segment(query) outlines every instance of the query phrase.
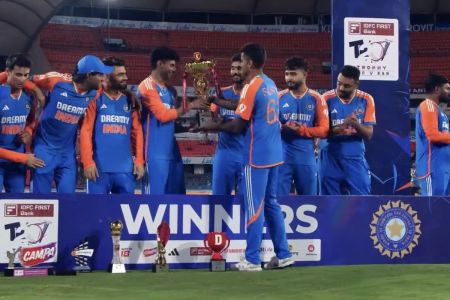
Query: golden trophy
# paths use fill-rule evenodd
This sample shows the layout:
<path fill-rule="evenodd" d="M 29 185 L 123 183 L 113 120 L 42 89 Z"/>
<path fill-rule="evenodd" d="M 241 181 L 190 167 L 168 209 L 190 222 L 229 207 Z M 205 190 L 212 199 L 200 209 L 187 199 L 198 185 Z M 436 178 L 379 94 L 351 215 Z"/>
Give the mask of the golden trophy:
<path fill-rule="evenodd" d="M 166 246 L 169 239 L 170 233 L 170 228 L 168 223 L 164 221 L 158 226 L 157 231 L 157 255 L 154 266 L 153 267 L 153 272 L 158 273 L 163 272 L 167 272 L 169 269 L 165 256 L 166 251 L 165 246 Z"/>
<path fill-rule="evenodd" d="M 198 98 L 202 99 L 204 103 L 209 105 L 208 99 L 209 95 L 210 79 L 214 73 L 214 69 L 216 62 L 209 60 L 203 60 L 201 52 L 194 52 L 193 56 L 194 62 L 186 63 L 185 68 L 184 80 L 183 85 L 183 106 L 186 110 L 187 106 L 186 87 L 185 81 L 188 75 L 191 75 L 193 78 L 193 84 L 195 95 Z M 202 126 L 205 123 L 211 120 L 211 111 L 199 110 L 197 115 L 197 119 L 198 125 Z"/>
<path fill-rule="evenodd" d="M 110 272 L 113 273 L 126 273 L 125 265 L 121 262 L 120 255 L 120 239 L 123 226 L 122 222 L 119 220 L 115 220 L 110 223 L 110 227 L 113 244 L 113 256 L 112 261 L 110 267 Z"/>

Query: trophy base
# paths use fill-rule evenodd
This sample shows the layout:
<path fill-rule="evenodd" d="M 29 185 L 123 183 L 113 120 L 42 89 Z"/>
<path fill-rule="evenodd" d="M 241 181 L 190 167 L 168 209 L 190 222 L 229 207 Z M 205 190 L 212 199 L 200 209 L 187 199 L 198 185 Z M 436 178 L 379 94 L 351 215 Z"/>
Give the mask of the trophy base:
<path fill-rule="evenodd" d="M 73 269 L 73 271 L 83 273 L 88 273 L 92 272 L 91 268 L 88 266 L 75 266 Z"/>
<path fill-rule="evenodd" d="M 152 270 L 155 273 L 164 273 L 169 271 L 169 267 L 168 264 L 163 265 L 155 264 L 154 263 Z"/>
<path fill-rule="evenodd" d="M 35 267 L 31 268 L 23 268 L 5 269 L 4 272 L 4 276 L 11 277 L 29 277 L 44 276 L 53 275 L 54 273 L 53 268 L 51 267 Z"/>
<path fill-rule="evenodd" d="M 123 264 L 110 264 L 109 268 L 109 272 L 114 274 L 125 273 L 126 273 L 125 265 Z"/>
<path fill-rule="evenodd" d="M 226 270 L 226 260 L 224 259 L 220 259 L 222 260 L 211 260 L 210 267 L 210 271 L 213 272 L 225 272 Z"/>

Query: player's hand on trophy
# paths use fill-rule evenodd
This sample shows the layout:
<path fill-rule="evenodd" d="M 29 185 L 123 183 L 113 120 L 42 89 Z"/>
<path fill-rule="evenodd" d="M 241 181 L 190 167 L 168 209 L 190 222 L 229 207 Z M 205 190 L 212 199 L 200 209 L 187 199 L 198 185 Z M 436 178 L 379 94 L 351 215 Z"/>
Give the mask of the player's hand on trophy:
<path fill-rule="evenodd" d="M 140 180 L 144 175 L 144 167 L 143 165 L 135 164 L 134 165 L 133 175 L 135 176 L 136 180 Z"/>
<path fill-rule="evenodd" d="M 99 175 L 98 171 L 95 165 L 87 167 L 84 171 L 84 175 L 86 179 L 91 180 L 95 182 Z"/>
<path fill-rule="evenodd" d="M 27 154 L 27 156 L 26 165 L 31 168 L 38 168 L 43 167 L 45 166 L 45 162 L 42 160 L 38 158 L 36 158 L 34 154 Z"/>
<path fill-rule="evenodd" d="M 191 106 L 191 109 L 197 109 L 206 110 L 210 110 L 210 107 L 211 103 L 207 97 L 200 96 L 188 104 Z"/>

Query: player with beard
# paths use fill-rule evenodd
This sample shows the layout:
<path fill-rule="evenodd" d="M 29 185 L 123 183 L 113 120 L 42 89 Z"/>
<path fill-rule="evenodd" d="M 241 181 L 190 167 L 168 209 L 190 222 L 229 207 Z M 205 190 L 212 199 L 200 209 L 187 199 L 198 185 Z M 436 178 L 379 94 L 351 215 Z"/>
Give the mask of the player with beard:
<path fill-rule="evenodd" d="M 353 195 L 369 195 L 371 191 L 371 184 L 369 167 L 365 158 L 365 149 L 364 140 L 370 140 L 373 134 L 373 127 L 376 123 L 375 112 L 375 104 L 371 95 L 362 91 L 358 90 L 360 71 L 355 66 L 345 65 L 337 77 L 337 88 L 322 95 L 327 103 L 331 124 L 330 135 L 326 148 L 322 155 L 321 164 L 321 191 L 323 195 L 340 195 L 346 193 Z"/>
<path fill-rule="evenodd" d="M 237 192 L 242 192 L 243 158 L 243 136 L 241 132 L 236 134 L 225 132 L 219 132 L 218 137 L 218 142 L 213 162 L 213 170 L 212 189 L 213 195 L 231 195 L 232 191 L 237 187 Z M 238 117 L 235 111 L 239 102 L 241 92 L 244 84 L 243 81 L 240 52 L 231 57 L 231 64 L 230 73 L 233 81 L 233 85 L 221 89 L 222 98 L 212 98 L 211 110 L 224 120 L 222 122 L 228 122 Z"/>
<path fill-rule="evenodd" d="M 122 193 L 133 194 L 137 180 L 141 179 L 144 173 L 143 148 L 143 136 L 138 107 L 131 92 L 127 92 L 127 78 L 124 60 L 114 57 L 103 58 L 103 63 L 107 66 L 114 67 L 113 72 L 107 77 L 103 92 L 99 98 L 89 104 L 80 134 L 80 148 L 81 158 L 87 183 L 87 193 L 96 194 Z"/>
<path fill-rule="evenodd" d="M 291 57 L 286 61 L 285 68 L 285 78 L 288 89 L 281 91 L 279 95 L 280 99 L 280 111 L 279 118 L 282 125 L 282 136 L 284 155 L 284 164 L 280 166 L 279 182 L 278 187 L 278 196 L 286 196 L 289 194 L 292 182 L 294 182 L 297 194 L 304 195 L 317 195 L 317 176 L 318 170 L 317 163 L 314 152 L 314 138 L 324 138 L 328 136 L 329 126 L 328 111 L 327 106 L 320 94 L 313 90 L 308 88 L 306 82 L 308 67 L 307 62 L 303 59 L 299 57 Z"/>
<path fill-rule="evenodd" d="M 449 196 L 450 172 L 449 168 L 450 162 L 450 145 L 449 120 L 440 105 L 447 103 L 450 92 L 450 85 L 447 78 L 440 75 L 430 74 L 426 81 L 425 88 L 427 93 L 427 97 L 418 107 L 416 113 L 416 126 L 415 130 L 416 142 L 416 172 L 420 187 L 420 193 L 424 196 Z"/>

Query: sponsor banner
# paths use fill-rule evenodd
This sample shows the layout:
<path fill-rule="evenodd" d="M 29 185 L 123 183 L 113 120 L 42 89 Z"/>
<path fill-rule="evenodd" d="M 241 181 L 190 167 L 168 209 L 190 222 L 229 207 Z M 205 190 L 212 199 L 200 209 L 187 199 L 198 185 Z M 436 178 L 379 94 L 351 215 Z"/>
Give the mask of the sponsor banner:
<path fill-rule="evenodd" d="M 410 170 L 410 146 L 409 89 L 409 63 L 410 33 L 408 29 L 410 22 L 410 0 L 392 1 L 388 0 L 372 1 L 346 0 L 332 0 L 332 79 L 335 87 L 339 72 L 345 64 L 357 66 L 361 72 L 359 89 L 372 95 L 375 103 L 376 125 L 371 139 L 365 142 L 365 154 L 371 173 L 372 195 L 412 194 L 408 188 L 401 188 L 411 181 Z"/>
<path fill-rule="evenodd" d="M 110 20 L 110 26 L 113 27 L 161 30 L 172 30 L 195 31 L 210 31 L 233 32 L 298 32 L 318 32 L 320 27 L 316 24 L 310 25 L 243 25 L 221 24 L 209 24 L 187 23 L 156 22 L 121 20 Z M 59 16 L 53 16 L 49 23 L 54 24 L 75 25 L 93 27 L 107 27 L 107 19 L 81 17 Z"/>
<path fill-rule="evenodd" d="M 399 42 L 398 19 L 358 18 L 344 18 L 344 65 L 350 65 L 357 66 L 361 73 L 360 80 L 378 80 L 397 81 L 399 76 Z"/>
<path fill-rule="evenodd" d="M 166 259 L 168 263 L 209 263 L 211 258 L 212 253 L 210 249 L 205 246 L 203 240 L 169 240 L 166 249 Z M 124 264 L 153 264 L 157 255 L 157 248 L 156 241 L 146 241 L 124 240 L 121 243 L 121 257 Z M 295 261 L 301 262 L 314 261 L 320 261 L 321 245 L 320 239 L 293 239 L 289 241 L 289 247 Z M 246 240 L 231 240 L 229 248 L 222 252 L 222 256 L 230 263 L 239 262 L 245 255 L 245 250 Z M 262 262 L 267 262 L 275 255 L 273 245 L 271 240 L 263 240 L 261 246 L 260 254 Z"/>
<path fill-rule="evenodd" d="M 8 252 L 12 253 L 16 252 L 15 261 L 23 266 L 28 267 L 34 266 L 43 263 L 57 262 L 58 224 L 58 200 L 42 200 L 2 199 L 0 202 L 0 240 L 2 245 L 0 253 L 0 263 L 8 263 Z"/>
<path fill-rule="evenodd" d="M 209 232 L 225 232 L 231 241 L 229 248 L 222 253 L 229 263 L 238 261 L 244 256 L 246 243 L 245 218 L 238 197 L 218 196 L 194 196 L 172 195 L 162 196 L 124 195 L 58 195 L 59 207 L 54 203 L 53 212 L 60 214 L 59 238 L 55 246 L 56 234 L 49 239 L 50 224 L 40 244 L 27 244 L 38 239 L 38 235 L 23 231 L 13 231 L 18 238 L 30 235 L 26 240 L 27 253 L 20 254 L 30 265 L 42 261 L 50 261 L 58 256 L 57 267 L 69 269 L 73 267 L 74 261 L 71 252 L 80 240 L 90 240 L 89 249 L 93 249 L 92 269 L 107 269 L 112 257 L 112 246 L 110 222 L 120 219 L 123 223 L 120 255 L 129 268 L 149 268 L 156 258 L 156 230 L 163 220 L 170 225 L 170 237 L 166 249 L 166 257 L 172 268 L 206 268 L 212 252 L 203 243 Z M 324 265 L 410 263 L 450 263 L 450 236 L 441 234 L 443 228 L 450 227 L 450 198 L 433 197 L 387 196 L 346 197 L 339 196 L 299 196 L 278 199 L 284 215 L 289 248 L 297 265 Z M 5 220 L 18 217 L 2 217 L 6 214 L 15 216 L 19 211 L 28 212 L 33 210 L 9 206 L 5 211 L 5 204 L 15 204 L 17 200 L 2 199 L 1 226 L 2 263 L 7 263 L 3 245 L 10 245 L 10 230 L 5 228 Z M 261 248 L 261 258 L 264 262 L 274 255 L 270 235 L 265 231 Z M 50 204 L 49 200 L 21 200 L 26 204 Z M 36 195 L 23 194 L 23 198 L 36 198 Z M 1 197 L 13 197 L 8 194 Z"/>

